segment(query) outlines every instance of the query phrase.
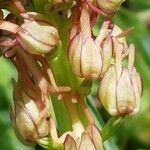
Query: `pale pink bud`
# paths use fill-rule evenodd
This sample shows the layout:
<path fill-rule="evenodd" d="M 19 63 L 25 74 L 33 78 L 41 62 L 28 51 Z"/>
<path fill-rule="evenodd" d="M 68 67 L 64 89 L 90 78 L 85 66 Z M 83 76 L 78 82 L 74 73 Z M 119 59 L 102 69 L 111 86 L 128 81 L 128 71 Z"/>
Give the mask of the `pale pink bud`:
<path fill-rule="evenodd" d="M 72 66 L 73 71 L 77 76 L 84 77 L 89 79 L 90 78 L 97 78 L 100 76 L 102 64 L 101 56 L 100 51 L 98 47 L 95 43 L 93 39 L 89 37 L 84 41 L 83 42 L 83 37 L 82 33 L 79 33 L 71 42 L 71 44 L 69 50 L 69 59 Z"/>
<path fill-rule="evenodd" d="M 58 33 L 57 29 L 49 24 L 45 22 L 32 20 L 32 21 L 25 22 L 21 27 L 23 28 L 23 30 L 22 32 L 18 32 L 18 34 L 17 38 L 19 42 L 23 48 L 23 49 L 32 54 L 44 54 L 48 53 L 55 47 L 59 40 Z"/>
<path fill-rule="evenodd" d="M 41 110 L 41 109 L 37 103 L 37 102 L 32 99 L 27 95 L 24 92 L 17 84 L 17 83 L 14 82 L 14 108 L 12 109 L 11 116 L 12 122 L 17 134 L 24 140 L 28 142 L 35 142 L 35 141 L 48 135 L 49 131 L 49 123 L 46 117 L 41 118 L 41 119 L 37 124 L 36 120 L 40 114 Z"/>
<path fill-rule="evenodd" d="M 122 68 L 121 63 L 122 65 L 121 51 L 124 47 L 119 43 L 115 43 L 115 47 L 117 51 L 116 58 L 116 62 L 114 66 L 113 64 L 105 74 L 101 82 L 98 92 L 98 97 L 107 111 L 113 116 L 118 115 L 123 115 L 128 114 L 132 115 L 137 113 L 139 111 L 140 107 L 140 99 L 142 91 L 142 86 L 141 79 L 138 73 L 133 65 L 134 63 L 134 46 L 130 45 L 129 59 L 128 68 Z"/>
<path fill-rule="evenodd" d="M 103 150 L 102 140 L 101 135 L 99 130 L 95 125 L 91 125 L 90 127 L 86 129 L 87 130 L 83 132 L 81 137 L 76 139 L 75 139 L 69 135 L 67 135 L 64 143 L 64 149 L 67 150 Z"/>
<path fill-rule="evenodd" d="M 22 30 L 18 32 L 17 33 L 17 39 L 23 48 L 25 50 L 29 53 L 34 54 L 46 54 L 50 52 L 58 43 L 59 40 L 58 31 L 55 27 L 52 26 L 44 16 L 38 13 L 33 12 L 29 12 L 27 13 L 22 13 L 21 16 L 24 17 L 24 21 L 25 21 L 21 26 Z"/>
<path fill-rule="evenodd" d="M 78 29 L 75 28 L 73 28 L 73 30 L 75 29 L 75 31 L 71 33 L 71 37 L 72 37 L 68 53 L 69 59 L 72 66 L 73 72 L 78 76 L 88 78 L 88 79 L 93 78 L 97 78 L 100 76 L 102 65 L 102 60 L 100 50 L 99 48 L 92 37 L 91 36 L 91 31 L 89 14 L 88 9 L 87 7 L 84 7 L 82 11 L 80 19 L 80 23 L 81 31 L 77 34 L 73 33 Z M 75 36 L 73 37 L 73 35 L 75 35 Z"/>

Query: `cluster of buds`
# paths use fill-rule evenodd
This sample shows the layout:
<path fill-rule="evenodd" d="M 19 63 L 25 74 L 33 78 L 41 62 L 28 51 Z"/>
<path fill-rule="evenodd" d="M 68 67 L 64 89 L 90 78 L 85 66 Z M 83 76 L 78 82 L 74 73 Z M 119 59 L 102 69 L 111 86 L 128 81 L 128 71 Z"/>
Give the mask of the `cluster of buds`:
<path fill-rule="evenodd" d="M 102 79 L 98 93 L 98 98 L 102 103 L 105 108 L 110 114 L 114 116 L 118 115 L 135 114 L 139 111 L 140 105 L 140 100 L 142 88 L 142 83 L 139 75 L 136 70 L 133 66 L 134 62 L 134 48 L 133 43 L 128 47 L 124 36 L 128 34 L 133 28 L 126 29 L 128 30 L 123 31 L 116 25 L 115 25 L 110 21 L 104 21 L 104 22 L 97 37 L 92 36 L 91 33 L 92 31 L 90 19 L 90 13 L 89 9 L 91 9 L 86 5 L 84 5 L 81 12 L 80 21 L 76 26 L 73 26 L 71 33 L 69 52 L 68 54 L 70 62 L 72 66 L 73 72 L 78 76 L 87 79 Z M 129 54 L 129 65 L 128 69 L 121 69 L 122 62 Z M 120 61 L 118 64 L 118 59 Z M 116 62 L 114 65 L 114 60 Z"/>
<path fill-rule="evenodd" d="M 123 47 L 124 46 L 119 43 L 115 43 L 116 53 L 116 60 L 115 64 L 111 66 L 102 79 L 100 87 L 98 91 L 98 97 L 101 101 L 103 105 L 110 114 L 114 116 L 115 115 L 120 115 L 131 114 L 129 115 L 135 114 L 139 111 L 140 105 L 140 99 L 142 91 L 142 86 L 141 79 L 135 68 L 134 66 L 133 68 L 134 58 L 134 47 L 132 43 L 129 47 L 129 59 L 128 66 L 127 68 L 123 67 L 122 69 L 122 59 L 121 55 L 122 53 Z"/>
<path fill-rule="evenodd" d="M 135 114 L 139 111 L 140 105 L 140 99 L 142 91 L 142 84 L 141 79 L 134 66 L 134 48 L 133 44 L 127 45 L 125 37 L 133 28 L 123 31 L 116 25 L 112 21 L 113 14 L 117 11 L 124 0 L 99 0 L 95 1 L 85 0 L 60 0 L 34 1 L 34 3 L 27 1 L 24 3 L 18 0 L 12 0 L 12 3 L 0 2 L 4 5 L 0 9 L 6 8 L 11 6 L 11 11 L 6 17 L 1 9 L 0 11 L 0 52 L 14 64 L 18 72 L 18 82 L 13 81 L 14 89 L 14 106 L 11 110 L 11 117 L 13 125 L 19 136 L 27 142 L 36 142 L 47 137 L 47 146 L 50 147 L 50 143 L 63 149 L 68 150 L 103 150 L 102 139 L 101 134 L 95 123 L 94 119 L 85 103 L 83 95 L 85 96 L 89 95 L 81 93 L 84 90 L 90 91 L 90 88 L 82 89 L 81 78 L 86 81 L 101 80 L 100 86 L 98 90 L 98 98 L 109 114 L 114 116 L 119 115 L 130 115 Z M 98 15 L 103 15 L 105 19 L 97 36 L 93 34 L 92 30 Z M 37 8 L 32 11 L 26 11 L 25 6 L 33 8 L 41 2 L 43 2 L 43 10 Z M 63 118 L 67 120 L 68 124 L 66 128 L 61 130 L 58 128 L 64 124 Z M 123 61 L 128 57 L 128 67 L 123 67 Z M 71 12 L 69 17 L 65 15 L 66 10 Z M 57 118 L 58 113 L 61 120 Z"/>

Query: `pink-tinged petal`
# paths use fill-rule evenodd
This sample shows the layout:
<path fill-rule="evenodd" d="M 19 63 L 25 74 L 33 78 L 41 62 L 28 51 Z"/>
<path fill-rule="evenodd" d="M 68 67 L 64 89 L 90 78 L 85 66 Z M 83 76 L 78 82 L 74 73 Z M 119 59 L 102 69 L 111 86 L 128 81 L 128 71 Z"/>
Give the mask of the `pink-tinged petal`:
<path fill-rule="evenodd" d="M 80 63 L 81 65 L 81 51 L 82 49 L 83 37 L 81 33 L 78 35 L 73 39 L 69 49 L 70 53 L 69 51 L 70 55 L 69 53 L 70 57 L 69 55 L 70 59 L 70 62 L 72 66 L 73 72 L 78 76 L 82 76 L 81 74 L 81 70 L 80 65 L 81 67 Z"/>
<path fill-rule="evenodd" d="M 46 23 L 46 22 L 49 23 L 50 23 L 48 19 L 46 17 L 39 13 L 35 12 L 25 12 L 27 13 L 22 13 L 20 14 L 23 18 L 31 20 L 42 21 Z"/>
<path fill-rule="evenodd" d="M 69 45 L 68 52 L 69 61 L 72 63 L 73 58 L 74 54 L 74 52 L 77 48 L 79 44 L 80 46 L 81 47 L 82 45 L 81 41 L 82 43 L 82 34 L 80 33 L 78 34 L 71 39 L 73 40 L 71 40 Z M 81 49 L 81 48 L 80 48 L 80 49 Z"/>
<path fill-rule="evenodd" d="M 107 29 L 106 31 L 103 31 L 100 35 L 96 37 L 95 42 L 98 46 L 99 47 L 101 47 L 101 45 L 105 39 L 108 35 Z"/>
<path fill-rule="evenodd" d="M 58 33 L 57 29 L 52 26 L 51 26 L 48 24 L 43 22 L 29 21 L 31 22 L 24 23 L 22 26 L 22 28 L 26 31 L 34 38 L 38 41 L 42 43 L 46 44 L 50 46 L 53 46 L 58 43 L 59 39 L 58 37 Z"/>
<path fill-rule="evenodd" d="M 12 2 L 11 2 L 14 7 L 15 5 L 15 9 L 20 13 L 24 13 L 25 11 L 25 9 L 21 2 L 18 0 L 12 0 Z"/>
<path fill-rule="evenodd" d="M 134 110 L 132 114 L 136 114 L 139 110 L 140 108 L 140 104 L 141 96 L 142 86 L 141 79 L 135 68 L 133 68 L 131 74 L 131 80 L 133 89 L 135 96 L 135 106 Z"/>
<path fill-rule="evenodd" d="M 121 114 L 128 114 L 133 112 L 135 105 L 135 97 L 133 89 L 133 84 L 132 86 L 130 75 L 128 69 L 124 69 L 120 78 L 117 84 L 117 98 L 116 96 L 117 101 L 117 105 L 118 113 Z"/>
<path fill-rule="evenodd" d="M 23 49 L 32 54 L 45 54 L 49 52 L 50 52 L 50 51 L 53 47 L 50 46 L 42 43 L 38 41 L 29 35 L 25 33 L 21 32 L 19 32 L 17 36 L 17 39 L 19 43 L 20 43 L 23 48 Z"/>
<path fill-rule="evenodd" d="M 115 26 L 113 27 L 111 35 L 114 37 L 116 37 L 118 41 L 122 43 L 126 46 L 127 46 L 125 37 L 117 38 L 117 36 L 123 32 L 122 29 L 120 29 L 117 25 L 113 25 Z"/>
<path fill-rule="evenodd" d="M 11 48 L 16 45 L 17 45 L 17 40 L 16 39 L 14 40 L 6 36 L 1 36 L 0 39 L 0 46 L 7 47 L 7 48 Z"/>
<path fill-rule="evenodd" d="M 106 34 L 108 32 L 109 26 L 111 22 L 109 21 L 104 21 L 104 22 L 101 27 L 100 31 L 98 35 L 98 37 L 102 37 L 100 36 L 105 33 Z"/>
<path fill-rule="evenodd" d="M 93 142 L 92 139 L 91 139 L 89 134 L 85 132 L 82 134 L 81 141 L 81 142 L 78 150 L 96 150 L 96 147 L 95 147 Z"/>
<path fill-rule="evenodd" d="M 115 65 L 117 69 L 116 68 L 117 74 L 117 79 L 119 79 L 122 71 L 122 54 L 124 46 L 123 44 L 119 42 L 116 38 L 113 38 L 114 53 L 115 53 L 116 58 Z"/>
<path fill-rule="evenodd" d="M 81 31 L 83 34 L 84 38 L 91 37 L 91 31 L 90 18 L 88 6 L 87 8 L 86 5 L 85 5 L 82 10 L 80 19 L 80 23 Z"/>
<path fill-rule="evenodd" d="M 102 60 L 100 52 L 100 50 L 92 38 L 87 38 L 84 44 L 83 45 L 81 55 L 81 71 L 83 76 L 87 78 L 98 78 L 100 75 L 102 67 Z"/>
<path fill-rule="evenodd" d="M 128 69 L 131 70 L 132 70 L 132 69 L 134 65 L 135 53 L 135 49 L 133 44 L 130 44 L 129 49 L 128 63 Z"/>
<path fill-rule="evenodd" d="M 64 146 L 64 150 L 77 150 L 76 143 L 73 138 L 69 135 L 67 135 L 65 139 Z"/>
<path fill-rule="evenodd" d="M 70 33 L 69 41 L 70 39 L 70 41 L 77 35 L 78 31 L 78 26 L 76 25 L 74 25 L 71 30 Z"/>
<path fill-rule="evenodd" d="M 117 78 L 117 74 L 115 68 L 115 66 L 111 66 L 107 72 L 105 74 L 101 82 L 100 86 L 98 90 L 98 97 L 99 99 L 102 103 L 105 108 L 110 114 L 114 116 L 118 114 L 116 106 L 116 92 Z"/>
<path fill-rule="evenodd" d="M 110 36 L 108 37 L 107 38 L 104 42 L 102 49 L 103 58 L 102 56 L 103 60 L 103 66 L 101 74 L 102 75 L 107 71 L 111 64 L 112 54 L 113 47 L 111 37 Z"/>
<path fill-rule="evenodd" d="M 99 15 L 102 16 L 100 15 L 104 16 L 107 16 L 102 10 L 98 8 L 94 5 L 93 5 L 91 0 L 86 0 L 87 5 L 95 12 Z"/>
<path fill-rule="evenodd" d="M 0 29 L 3 30 L 16 34 L 18 32 L 23 30 L 21 27 L 13 23 L 6 21 L 0 20 Z"/>
<path fill-rule="evenodd" d="M 36 128 L 31 118 L 28 114 L 28 113 L 24 111 L 21 107 L 18 106 L 17 108 L 18 112 L 16 113 L 19 113 L 15 116 L 17 116 L 16 119 L 16 127 L 18 130 L 18 131 L 22 138 L 28 141 L 33 141 L 38 138 L 38 134 L 36 130 Z"/>

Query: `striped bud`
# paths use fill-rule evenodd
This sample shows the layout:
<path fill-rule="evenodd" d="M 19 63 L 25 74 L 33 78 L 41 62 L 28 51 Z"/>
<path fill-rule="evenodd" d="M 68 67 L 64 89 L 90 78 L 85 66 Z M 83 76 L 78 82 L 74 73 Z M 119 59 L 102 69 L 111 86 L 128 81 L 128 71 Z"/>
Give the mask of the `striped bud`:
<path fill-rule="evenodd" d="M 25 18 L 25 24 L 24 22 L 21 26 L 23 30 L 17 33 L 17 39 L 19 43 L 20 43 L 24 50 L 25 50 L 29 53 L 34 54 L 46 54 L 48 53 L 55 47 L 59 40 L 58 33 L 57 29 L 48 23 L 42 15 L 34 12 L 28 12 L 30 13 L 22 14 L 23 17 L 27 17 L 28 16 L 30 18 Z"/>
<path fill-rule="evenodd" d="M 40 114 L 41 110 L 37 103 L 27 95 L 25 93 L 19 86 L 18 84 L 14 82 L 14 108 L 12 109 L 11 116 L 12 122 L 17 135 L 22 139 L 28 142 L 35 142 L 35 141 L 48 135 L 49 131 L 49 125 L 47 120 L 46 117 L 41 118 L 39 122 L 37 124 L 36 120 Z"/>
<path fill-rule="evenodd" d="M 95 125 L 91 125 L 90 127 L 86 129 L 87 130 L 83 132 L 81 138 L 75 139 L 69 135 L 67 135 L 64 143 L 64 149 L 67 150 L 103 150 L 102 141 L 101 135 L 99 130 Z"/>
<path fill-rule="evenodd" d="M 129 58 L 128 67 L 124 68 L 120 65 L 122 64 L 121 51 L 124 47 L 119 43 L 115 43 L 115 45 L 114 45 L 117 50 L 116 59 L 116 63 L 110 67 L 108 71 L 105 74 L 101 82 L 101 84 L 98 91 L 98 97 L 107 111 L 112 115 L 114 116 L 119 115 L 124 115 L 128 114 L 131 115 L 135 114 L 139 111 L 140 105 L 140 99 L 142 91 L 142 86 L 141 79 L 138 73 L 133 65 L 134 63 L 134 46 L 130 44 L 129 51 Z"/>
<path fill-rule="evenodd" d="M 83 77 L 89 79 L 97 78 L 100 76 L 102 65 L 102 60 L 100 50 L 99 48 L 92 37 L 91 36 L 91 32 L 90 21 L 89 12 L 87 7 L 83 7 L 80 19 L 80 23 L 81 31 L 78 33 L 73 33 L 75 32 L 77 28 L 74 27 L 72 30 L 75 31 L 70 34 L 71 38 L 70 45 L 68 52 L 68 55 L 70 62 L 71 63 L 73 72 L 78 76 Z"/>

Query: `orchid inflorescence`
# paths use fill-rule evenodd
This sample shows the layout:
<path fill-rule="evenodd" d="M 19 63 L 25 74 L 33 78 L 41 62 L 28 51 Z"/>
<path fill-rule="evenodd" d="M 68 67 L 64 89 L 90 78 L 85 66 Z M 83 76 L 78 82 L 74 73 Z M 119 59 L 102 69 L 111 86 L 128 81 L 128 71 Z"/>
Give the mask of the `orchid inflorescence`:
<path fill-rule="evenodd" d="M 13 80 L 14 93 L 13 91 L 14 106 L 11 107 L 10 114 L 13 126 L 18 136 L 28 144 L 33 143 L 37 143 L 46 148 L 52 148 L 70 150 L 103 150 L 101 131 L 96 124 L 94 118 L 84 100 L 90 93 L 91 86 L 87 87 L 83 86 L 84 83 L 89 84 L 94 80 L 101 81 L 97 93 L 97 97 L 111 116 L 122 116 L 136 114 L 140 108 L 140 99 L 142 92 L 142 84 L 141 79 L 134 65 L 135 49 L 133 43 L 128 46 L 125 37 L 134 28 L 129 28 L 123 31 L 111 20 L 118 10 L 124 0 L 43 0 L 33 0 L 27 1 L 12 0 L 0 1 L 0 50 L 1 54 L 12 62 L 15 66 L 18 72 L 18 81 Z M 104 19 L 98 35 L 93 34 L 93 28 L 99 15 Z M 128 60 L 128 66 L 124 65 L 124 60 Z M 4 12 L 6 10 L 9 12 L 6 16 Z"/>

